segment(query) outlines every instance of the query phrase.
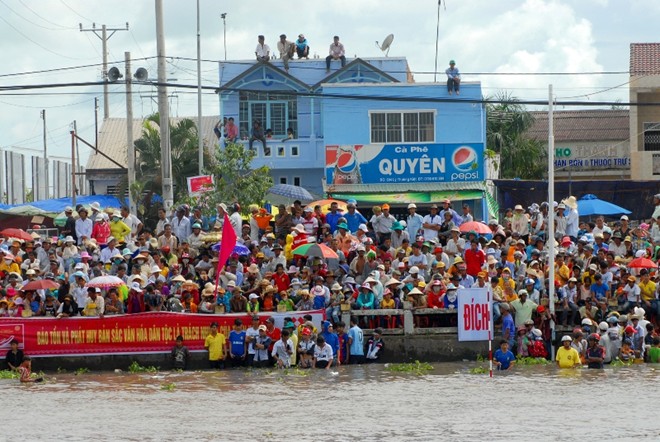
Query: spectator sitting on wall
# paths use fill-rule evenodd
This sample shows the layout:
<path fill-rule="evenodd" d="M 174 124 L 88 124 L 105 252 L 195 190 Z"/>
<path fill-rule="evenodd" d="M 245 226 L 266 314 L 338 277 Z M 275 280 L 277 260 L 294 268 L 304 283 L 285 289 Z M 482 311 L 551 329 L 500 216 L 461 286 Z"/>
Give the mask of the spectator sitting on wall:
<path fill-rule="evenodd" d="M 239 133 L 238 127 L 235 123 L 234 117 L 229 117 L 225 126 L 225 138 L 226 142 L 234 142 L 238 139 Z"/>
<path fill-rule="evenodd" d="M 449 68 L 446 69 L 448 94 L 452 95 L 453 90 L 458 96 L 460 93 L 460 83 L 461 79 L 459 69 L 455 67 L 455 60 L 450 60 L 449 64 Z"/>
<path fill-rule="evenodd" d="M 258 44 L 255 50 L 255 53 L 257 61 L 268 62 L 270 59 L 270 50 L 269 46 L 265 42 L 265 37 L 262 35 L 258 35 Z"/>
<path fill-rule="evenodd" d="M 263 127 L 261 124 L 260 120 L 255 119 L 253 122 L 253 126 L 251 132 L 251 136 L 249 140 L 249 148 L 253 150 L 253 143 L 255 140 L 259 140 L 262 142 L 264 150 L 264 155 L 266 156 L 270 155 L 270 149 L 266 145 L 266 140 Z"/>
<path fill-rule="evenodd" d="M 288 129 L 287 127 L 287 134 L 286 138 L 282 139 L 282 142 L 284 142 L 295 139 L 294 131 L 293 128 L 289 127 Z"/>
<path fill-rule="evenodd" d="M 266 139 L 272 139 L 273 137 L 273 130 L 269 128 L 270 129 L 266 129 L 265 134 Z"/>
<path fill-rule="evenodd" d="M 344 67 L 346 63 L 345 50 L 343 44 L 339 42 L 339 37 L 334 35 L 333 42 L 330 46 L 329 50 L 329 54 L 326 58 L 326 71 L 330 71 L 330 64 L 332 60 L 341 60 L 341 66 Z"/>
<path fill-rule="evenodd" d="M 213 130 L 217 138 L 219 139 L 223 137 L 227 138 L 227 132 L 226 127 L 228 122 L 228 118 L 224 117 L 222 120 L 217 122 Z"/>
<path fill-rule="evenodd" d="M 306 39 L 304 35 L 301 33 L 295 43 L 296 47 L 296 53 L 299 59 L 305 58 L 309 60 L 309 50 L 310 48 Z"/>

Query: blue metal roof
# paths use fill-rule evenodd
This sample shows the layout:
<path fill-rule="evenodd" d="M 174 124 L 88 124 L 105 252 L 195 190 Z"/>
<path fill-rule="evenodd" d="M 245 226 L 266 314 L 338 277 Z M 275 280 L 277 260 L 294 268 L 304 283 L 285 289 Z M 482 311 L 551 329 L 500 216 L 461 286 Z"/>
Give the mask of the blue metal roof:
<path fill-rule="evenodd" d="M 326 71 L 325 60 L 323 57 L 318 59 L 302 60 L 291 60 L 289 63 L 289 74 L 310 87 L 323 82 L 324 79 L 333 75 L 339 68 L 338 62 L 332 62 L 330 73 Z M 382 71 L 400 82 L 404 83 L 408 81 L 408 64 L 405 57 L 382 57 L 378 58 L 365 58 L 361 59 L 375 68 Z M 232 61 L 220 62 L 219 75 L 219 83 L 221 87 L 225 85 L 232 80 L 241 75 L 258 63 L 256 60 L 244 60 L 242 61 Z M 272 60 L 270 63 L 279 69 L 284 70 L 283 63 L 281 60 Z M 347 59 L 347 65 L 355 59 L 351 58 Z"/>

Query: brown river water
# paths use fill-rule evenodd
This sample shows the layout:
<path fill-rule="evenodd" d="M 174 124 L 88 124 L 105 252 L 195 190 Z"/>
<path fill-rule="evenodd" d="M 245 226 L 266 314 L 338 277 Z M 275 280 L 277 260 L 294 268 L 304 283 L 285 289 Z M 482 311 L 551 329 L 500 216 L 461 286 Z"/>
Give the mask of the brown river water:
<path fill-rule="evenodd" d="M 469 374 L 474 363 L 437 363 L 429 374 L 391 373 L 381 365 L 341 367 L 330 371 L 317 370 L 305 375 L 266 370 L 248 371 L 128 373 L 47 373 L 44 384 L 21 385 L 15 380 L 0 380 L 6 425 L 0 440 L 49 441 L 285 441 L 445 441 L 660 440 L 660 422 L 656 404 L 660 386 L 660 367 L 642 365 L 591 370 L 560 370 L 550 366 L 517 367 L 512 372 L 498 373 L 491 379 L 485 374 Z M 3 439 L 12 433 L 16 438 Z"/>

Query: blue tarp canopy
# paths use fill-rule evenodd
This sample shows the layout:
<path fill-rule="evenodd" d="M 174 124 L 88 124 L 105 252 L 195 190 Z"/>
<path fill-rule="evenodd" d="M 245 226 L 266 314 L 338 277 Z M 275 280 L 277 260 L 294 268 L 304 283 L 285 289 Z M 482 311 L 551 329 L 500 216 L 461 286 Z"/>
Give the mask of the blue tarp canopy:
<path fill-rule="evenodd" d="M 45 200 L 15 205 L 0 205 L 0 213 L 5 213 L 17 215 L 50 215 L 53 217 L 62 212 L 68 206 L 73 206 L 71 198 L 60 198 L 56 199 Z M 98 202 L 102 208 L 110 207 L 117 208 L 122 206 L 124 202 L 115 196 L 107 195 L 93 195 L 91 196 L 80 196 L 76 198 L 76 205 L 80 204 L 88 206 L 93 202 Z"/>

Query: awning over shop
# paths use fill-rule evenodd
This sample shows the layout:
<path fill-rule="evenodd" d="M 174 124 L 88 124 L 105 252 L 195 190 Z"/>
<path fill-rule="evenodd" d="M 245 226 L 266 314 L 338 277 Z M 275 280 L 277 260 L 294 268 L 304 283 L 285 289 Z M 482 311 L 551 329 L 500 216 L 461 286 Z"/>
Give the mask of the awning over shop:
<path fill-rule="evenodd" d="M 376 204 L 386 202 L 392 205 L 405 205 L 410 203 L 421 204 L 430 204 L 439 202 L 445 199 L 457 201 L 475 200 L 485 198 L 486 206 L 490 217 L 496 217 L 499 209 L 496 201 L 488 191 L 484 183 L 480 182 L 465 182 L 467 183 L 389 184 L 378 184 L 327 186 L 326 191 L 329 197 L 345 200 L 353 199 L 359 202 Z"/>

